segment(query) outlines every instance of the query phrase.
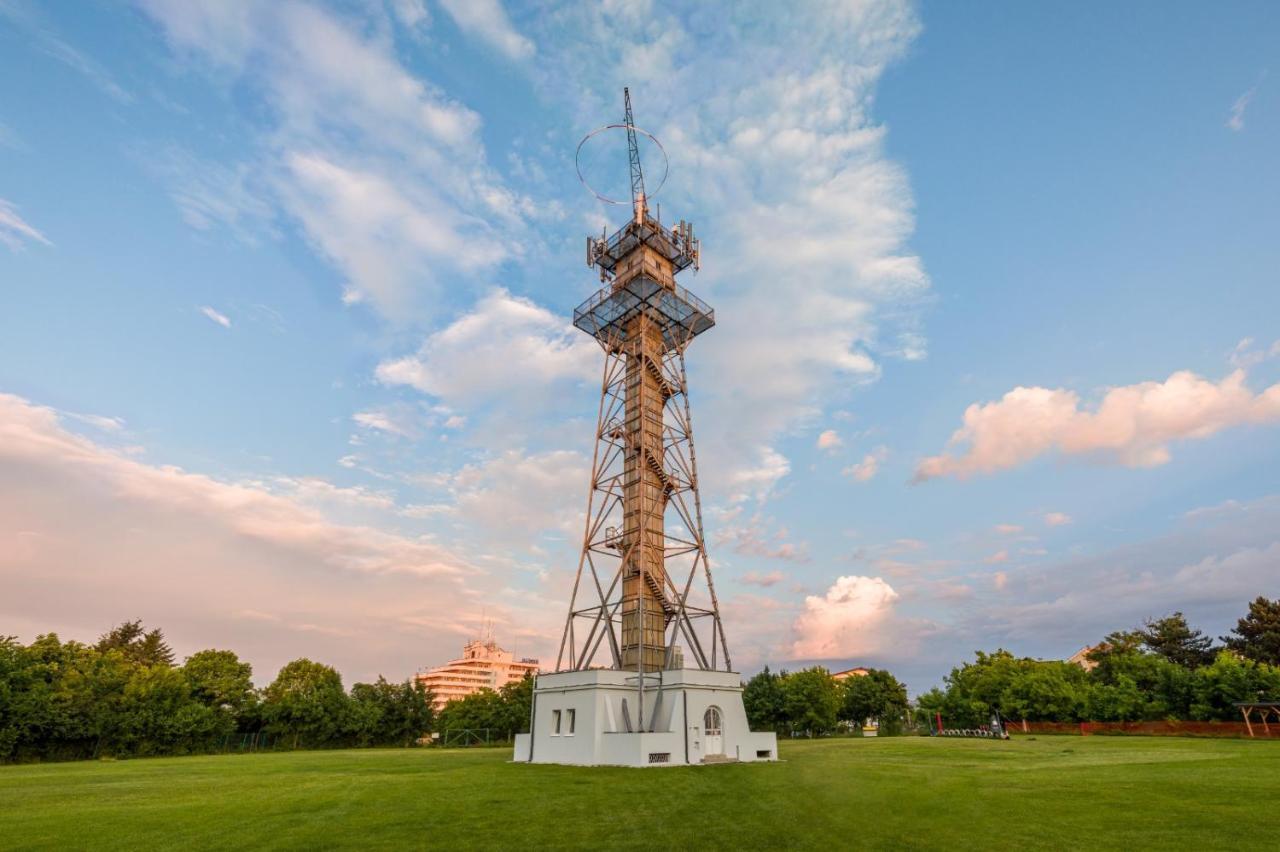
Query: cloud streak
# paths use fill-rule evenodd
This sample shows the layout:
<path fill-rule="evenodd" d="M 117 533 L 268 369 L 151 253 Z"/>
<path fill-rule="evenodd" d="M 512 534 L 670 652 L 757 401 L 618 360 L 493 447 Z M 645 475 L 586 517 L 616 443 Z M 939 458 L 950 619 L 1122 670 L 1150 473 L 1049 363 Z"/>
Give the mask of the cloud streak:
<path fill-rule="evenodd" d="M 1261 83 L 1261 78 L 1257 83 L 1237 98 L 1233 103 L 1226 124 L 1229 129 L 1235 132 L 1242 132 L 1245 127 L 1245 115 L 1248 107 L 1255 96 Z"/>
<path fill-rule="evenodd" d="M 209 306 L 201 306 L 199 310 L 206 317 L 213 322 L 225 328 L 230 328 L 232 323 L 230 319 L 224 314 Z"/>
<path fill-rule="evenodd" d="M 0 242 L 13 251 L 21 250 L 26 242 L 35 242 L 48 246 L 52 246 L 51 241 L 41 232 L 22 218 L 18 213 L 15 205 L 0 198 Z"/>

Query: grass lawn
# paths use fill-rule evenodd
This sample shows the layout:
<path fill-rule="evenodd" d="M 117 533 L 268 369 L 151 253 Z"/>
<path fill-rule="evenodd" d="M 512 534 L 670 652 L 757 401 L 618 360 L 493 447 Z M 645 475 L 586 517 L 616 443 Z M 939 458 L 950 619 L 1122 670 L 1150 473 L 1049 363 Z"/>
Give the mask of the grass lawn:
<path fill-rule="evenodd" d="M 782 764 L 645 769 L 579 768 L 509 764 L 507 750 L 364 750 L 216 756 L 0 767 L 0 848 L 297 848 L 443 846 L 458 848 L 788 848 L 1205 849 L 1275 848 L 1280 832 L 1280 742 L 1199 739 L 1043 736 L 1002 742 L 919 738 L 853 739 L 782 743 Z"/>

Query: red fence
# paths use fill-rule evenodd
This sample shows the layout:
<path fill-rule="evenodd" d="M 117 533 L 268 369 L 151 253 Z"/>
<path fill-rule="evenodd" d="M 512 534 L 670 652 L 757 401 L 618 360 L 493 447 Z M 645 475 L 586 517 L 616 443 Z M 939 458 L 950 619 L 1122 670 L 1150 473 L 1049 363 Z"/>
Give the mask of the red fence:
<path fill-rule="evenodd" d="M 1011 735 L 1024 734 L 1126 735 L 1247 738 L 1250 734 L 1243 722 L 1154 721 L 1134 722 L 1030 722 L 1008 721 L 1005 726 Z M 1274 725 L 1266 726 L 1256 721 L 1253 725 L 1253 735 L 1257 738 L 1280 738 L 1280 726 Z"/>

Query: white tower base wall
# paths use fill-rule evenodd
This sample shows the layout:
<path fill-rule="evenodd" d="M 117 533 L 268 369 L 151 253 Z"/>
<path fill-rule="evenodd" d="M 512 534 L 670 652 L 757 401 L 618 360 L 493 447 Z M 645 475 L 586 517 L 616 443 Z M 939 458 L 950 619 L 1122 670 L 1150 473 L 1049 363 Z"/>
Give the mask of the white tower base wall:
<path fill-rule="evenodd" d="M 516 762 L 647 767 L 735 761 L 777 761 L 776 734 L 750 732 L 743 703 L 740 676 L 734 672 L 681 669 L 646 674 L 642 714 L 636 672 L 611 670 L 589 670 L 540 674 L 535 681 L 530 734 L 516 735 L 514 758 Z M 719 719 L 720 733 L 706 725 Z"/>

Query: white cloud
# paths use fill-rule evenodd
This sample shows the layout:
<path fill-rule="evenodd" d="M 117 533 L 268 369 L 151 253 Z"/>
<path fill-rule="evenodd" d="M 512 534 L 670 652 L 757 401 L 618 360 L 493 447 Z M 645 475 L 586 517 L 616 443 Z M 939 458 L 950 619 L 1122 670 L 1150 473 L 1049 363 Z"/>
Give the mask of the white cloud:
<path fill-rule="evenodd" d="M 999 564 L 1007 562 L 1010 559 L 1007 550 L 1001 550 L 992 554 L 984 559 L 984 564 L 991 565 Z"/>
<path fill-rule="evenodd" d="M 758 511 L 745 525 L 724 524 L 717 529 L 714 542 L 716 549 L 726 546 L 741 555 L 803 563 L 809 561 L 806 545 L 789 542 L 789 532 L 785 527 L 772 531 L 768 529 L 770 522 Z"/>
<path fill-rule="evenodd" d="M 751 499 L 763 502 L 774 486 L 790 472 L 790 464 L 785 456 L 768 446 L 756 447 L 754 458 L 744 458 L 741 466 L 732 472 L 728 480 L 728 503 L 738 503 Z"/>
<path fill-rule="evenodd" d="M 231 320 L 224 314 L 209 306 L 201 306 L 200 311 L 203 315 L 213 322 L 225 328 L 230 328 L 231 324 Z"/>
<path fill-rule="evenodd" d="M 1245 114 L 1246 110 L 1256 94 L 1261 82 L 1261 78 L 1255 85 L 1241 95 L 1233 102 L 1226 125 L 1231 131 L 1242 132 L 1245 126 Z"/>
<path fill-rule="evenodd" d="M 423 30 L 430 26 L 432 20 L 430 13 L 425 4 L 424 0 L 392 0 L 391 7 L 395 15 L 400 22 L 412 30 Z"/>
<path fill-rule="evenodd" d="M 477 302 L 473 309 L 439 331 L 429 336 L 414 355 L 383 361 L 376 369 L 377 379 L 387 385 L 407 385 L 454 405 L 463 406 L 518 393 L 531 394 L 548 399 L 556 382 L 599 380 L 603 356 L 596 342 L 572 328 L 568 321 L 529 301 L 496 289 Z"/>
<path fill-rule="evenodd" d="M 398 184 L 392 177 L 368 171 L 347 168 L 323 156 L 293 152 L 285 156 L 285 165 L 292 179 L 282 192 L 315 246 L 349 277 L 343 299 L 350 304 L 368 299 L 386 315 L 394 315 L 413 307 L 416 286 L 436 278 L 441 267 L 470 274 L 493 266 L 506 256 L 506 250 L 483 223 L 463 215 L 422 186 L 417 189 L 418 197 L 411 197 L 412 185 Z"/>
<path fill-rule="evenodd" d="M 1050 526 L 1062 526 L 1072 523 L 1073 519 L 1070 515 L 1060 512 L 1048 512 L 1044 514 L 1043 519 L 1046 524 Z"/>
<path fill-rule="evenodd" d="M 1232 426 L 1280 421 L 1280 383 L 1255 395 L 1245 384 L 1245 372 L 1238 369 L 1216 384 L 1188 371 L 1176 372 L 1163 382 L 1147 382 L 1109 389 L 1094 411 L 1084 409 L 1077 394 L 1071 390 L 1017 387 L 997 402 L 970 405 L 964 415 L 964 426 L 953 434 L 949 445 L 963 447 L 957 456 L 948 452 L 920 460 L 915 473 L 916 482 L 943 476 L 964 477 L 1014 468 L 1055 450 L 1065 456 L 1084 455 L 1130 467 L 1160 466 L 1170 460 L 1169 444 L 1175 441 L 1203 439 Z"/>
<path fill-rule="evenodd" d="M 1258 346 L 1253 338 L 1247 337 L 1239 341 L 1227 357 L 1233 367 L 1246 370 L 1273 358 L 1280 357 L 1280 339 L 1273 342 L 1270 347 L 1265 348 Z"/>
<path fill-rule="evenodd" d="M 360 427 L 412 439 L 420 436 L 421 419 L 408 407 L 389 407 L 378 409 L 372 409 L 356 412 L 351 419 Z"/>
<path fill-rule="evenodd" d="M 27 222 L 18 214 L 16 206 L 4 199 L 0 199 L 0 241 L 11 250 L 17 251 L 23 247 L 24 242 L 31 241 L 50 246 L 53 244 L 41 232 Z"/>
<path fill-rule="evenodd" d="M 843 441 L 835 430 L 826 430 L 819 434 L 816 443 L 817 448 L 821 450 L 828 451 L 834 450 L 843 446 Z"/>
<path fill-rule="evenodd" d="M 844 469 L 843 473 L 859 482 L 869 481 L 877 475 L 881 463 L 887 458 L 888 450 L 882 446 L 865 455 L 861 461 Z"/>
<path fill-rule="evenodd" d="M 994 528 L 996 532 L 1002 535 L 1012 535 L 1022 532 L 1023 527 L 1015 524 L 997 524 Z"/>
<path fill-rule="evenodd" d="M 527 38 L 516 31 L 499 0 L 440 0 L 442 6 L 461 30 L 480 39 L 498 50 L 509 58 L 519 60 L 531 57 L 535 51 L 533 43 Z"/>
<path fill-rule="evenodd" d="M 389 319 L 406 320 L 433 312 L 442 282 L 477 275 L 520 249 L 518 225 L 530 209 L 530 201 L 510 192 L 487 162 L 477 113 L 411 73 L 397 58 L 392 40 L 376 35 L 379 27 L 307 4 L 255 0 L 231 4 L 177 0 L 142 0 L 143 8 L 161 25 L 174 51 L 220 78 L 230 75 L 261 92 L 269 122 L 261 132 L 261 159 L 236 169 L 230 190 L 209 191 L 216 181 L 174 177 L 174 194 L 187 219 L 200 228 L 215 220 L 232 224 L 250 217 L 269 218 L 262 209 L 265 197 L 301 226 L 314 247 L 344 275 L 347 302 L 366 302 Z M 416 20 L 412 2 L 396 9 Z"/>
<path fill-rule="evenodd" d="M 714 424 L 715 440 L 699 444 L 699 461 L 720 482 L 757 469 L 762 447 L 773 453 L 779 436 L 879 375 L 878 353 L 913 359 L 924 353 L 915 318 L 930 285 L 920 259 L 906 246 L 914 227 L 912 196 L 906 173 L 884 155 L 885 128 L 870 115 L 875 91 L 886 66 L 902 56 L 920 27 L 909 3 L 846 4 L 816 2 L 745 12 L 731 25 L 690 32 L 676 13 L 666 7 L 611 3 L 592 8 L 568 5 L 530 24 L 538 28 L 540 82 L 547 95 L 573 98 L 585 127 L 617 119 L 622 85 L 631 85 L 638 124 L 657 133 L 678 158 L 662 200 L 663 216 L 695 219 L 703 241 L 703 271 L 685 283 L 716 308 L 719 326 L 690 349 L 690 365 L 698 422 Z"/>
<path fill-rule="evenodd" d="M 806 596 L 804 609 L 793 625 L 794 640 L 790 650 L 794 659 L 829 659 L 859 656 L 874 652 L 881 648 L 885 637 L 879 630 L 892 612 L 894 603 L 900 595 L 880 577 L 840 576 L 822 597 Z"/>
<path fill-rule="evenodd" d="M 589 459 L 579 452 L 556 450 L 532 454 L 512 450 L 481 463 L 465 466 L 449 478 L 449 488 L 454 496 L 453 504 L 459 518 L 478 527 L 488 538 L 527 547 L 533 538 L 544 532 L 553 531 L 572 536 L 580 536 L 590 471 Z"/>

